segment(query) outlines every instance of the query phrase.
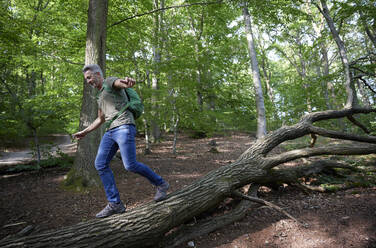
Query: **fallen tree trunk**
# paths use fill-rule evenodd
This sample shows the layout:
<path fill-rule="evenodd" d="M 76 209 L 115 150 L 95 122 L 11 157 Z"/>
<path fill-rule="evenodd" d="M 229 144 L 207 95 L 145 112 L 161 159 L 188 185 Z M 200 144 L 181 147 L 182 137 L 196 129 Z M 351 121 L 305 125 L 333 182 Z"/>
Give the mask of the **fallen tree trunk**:
<path fill-rule="evenodd" d="M 166 248 L 178 247 L 180 245 L 185 242 L 192 240 L 201 235 L 204 235 L 212 232 L 222 227 L 230 224 L 236 221 L 243 219 L 246 214 L 248 209 L 255 207 L 260 204 L 246 200 L 242 200 L 230 212 L 215 217 L 211 217 L 198 222 L 193 224 L 184 225 L 178 229 L 178 230 L 167 236 L 163 242 L 161 242 L 161 247 Z M 247 194 L 256 198 L 259 185 L 252 185 Z"/>
<path fill-rule="evenodd" d="M 182 189 L 169 195 L 167 199 L 158 203 L 150 202 L 123 214 L 114 216 L 104 219 L 97 219 L 38 235 L 29 236 L 24 238 L 0 241 L 0 247 L 135 247 L 156 246 L 170 230 L 187 222 L 196 216 L 218 206 L 225 198 L 230 197 L 235 190 L 247 184 L 256 183 L 260 184 L 280 180 L 292 180 L 305 172 L 304 168 L 286 169 L 276 169 L 275 167 L 289 161 L 301 158 L 323 155 L 358 155 L 376 153 L 376 145 L 371 145 L 366 143 L 376 144 L 376 137 L 353 135 L 327 130 L 313 126 L 314 122 L 336 118 L 343 118 L 355 114 L 376 112 L 376 109 L 353 108 L 336 111 L 327 111 L 312 113 L 303 117 L 300 122 L 293 126 L 286 126 L 279 129 L 258 140 L 233 163 L 219 168 L 209 173 L 205 176 Z M 325 147 L 299 149 L 274 155 L 267 156 L 275 147 L 285 141 L 294 139 L 312 134 L 335 138 L 362 142 L 366 145 L 331 146 Z M 292 172 L 297 173 L 291 177 Z"/>

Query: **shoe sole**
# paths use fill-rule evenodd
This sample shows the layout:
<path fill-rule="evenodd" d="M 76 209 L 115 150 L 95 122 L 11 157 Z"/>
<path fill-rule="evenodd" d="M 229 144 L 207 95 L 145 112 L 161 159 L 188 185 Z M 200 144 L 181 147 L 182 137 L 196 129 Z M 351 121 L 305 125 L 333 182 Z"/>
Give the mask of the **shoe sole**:
<path fill-rule="evenodd" d="M 166 196 L 164 197 L 162 197 L 158 199 L 154 199 L 155 202 L 159 202 L 164 200 L 168 197 Z"/>
<path fill-rule="evenodd" d="M 124 212 L 127 210 L 125 209 L 119 212 L 114 213 L 109 215 L 103 216 L 96 216 L 96 218 L 105 218 L 113 215 L 125 213 Z"/>

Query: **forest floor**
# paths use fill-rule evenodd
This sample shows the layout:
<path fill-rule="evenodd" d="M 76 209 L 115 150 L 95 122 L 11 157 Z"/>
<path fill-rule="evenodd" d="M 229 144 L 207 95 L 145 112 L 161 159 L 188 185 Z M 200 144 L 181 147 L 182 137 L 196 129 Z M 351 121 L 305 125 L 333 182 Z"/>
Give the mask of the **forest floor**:
<path fill-rule="evenodd" d="M 287 186 L 278 190 L 271 190 L 265 187 L 259 192 L 259 196 L 278 205 L 302 222 L 307 223 L 307 227 L 301 226 L 285 216 L 269 208 L 263 207 L 249 211 L 246 217 L 242 220 L 191 241 L 189 245 L 200 248 L 244 248 L 248 247 L 313 248 L 329 247 L 333 248 L 346 247 L 367 248 L 376 247 L 376 188 L 355 188 L 335 193 L 306 193 L 292 186 Z M 30 226 L 31 233 L 37 233 L 74 224 L 94 218 L 95 214 L 105 206 L 106 200 L 103 189 L 92 189 L 79 193 L 64 190 L 61 186 L 68 169 L 56 167 L 32 172 L 24 172 L 0 175 L 0 239 L 13 235 Z M 170 192 L 180 189 L 214 169 L 232 162 L 255 141 L 253 137 L 243 133 L 234 133 L 231 135 L 200 139 L 193 139 L 185 135 L 179 136 L 176 156 L 171 153 L 172 137 L 168 136 L 160 143 L 152 146 L 152 155 L 142 155 L 144 147 L 142 140 L 138 138 L 138 160 L 148 165 L 171 184 Z M 114 158 L 111 164 L 122 199 L 129 210 L 153 199 L 154 189 L 144 178 L 125 171 L 120 159 Z M 216 140 L 218 153 L 210 152 L 210 140 Z M 188 247 L 188 243 L 184 243 L 181 247 Z"/>

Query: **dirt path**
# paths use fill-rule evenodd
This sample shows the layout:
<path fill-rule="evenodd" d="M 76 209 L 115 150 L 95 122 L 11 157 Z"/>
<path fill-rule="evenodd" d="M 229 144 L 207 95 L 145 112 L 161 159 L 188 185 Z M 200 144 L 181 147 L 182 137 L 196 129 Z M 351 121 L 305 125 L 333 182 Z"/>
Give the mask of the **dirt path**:
<path fill-rule="evenodd" d="M 280 248 L 345 248 L 349 247 L 362 248 L 376 248 L 376 188 L 359 188 L 332 194 L 312 193 L 308 195 L 293 187 L 289 186 L 274 192 L 265 187 L 260 192 L 260 197 L 279 205 L 296 218 L 308 224 L 308 228 L 303 227 L 282 215 L 268 208 L 263 207 L 249 212 L 243 220 L 192 241 L 189 244 L 199 248 L 251 248 L 255 247 Z M 95 214 L 107 203 L 102 188 L 79 193 L 64 191 L 60 186 L 67 171 L 56 168 L 36 172 L 0 176 L 0 239 L 18 232 L 28 226 L 32 226 L 32 234 L 74 224 L 94 218 Z M 153 155 L 142 155 L 143 145 L 142 140 L 138 140 L 138 160 L 147 164 L 170 182 L 172 191 L 180 189 L 210 171 L 233 161 L 251 144 L 252 138 L 245 134 L 235 134 L 228 137 L 219 137 L 196 140 L 184 136 L 178 139 L 178 155 L 171 155 L 172 137 L 167 137 L 162 143 L 152 146 Z M 145 179 L 125 171 L 120 160 L 114 159 L 111 164 L 122 199 L 130 210 L 145 202 L 152 201 L 154 189 Z M 210 152 L 210 140 L 215 140 L 218 145 L 219 154 Z M 187 243 L 179 247 L 189 247 Z"/>
<path fill-rule="evenodd" d="M 0 168 L 4 166 L 10 166 L 25 163 L 31 162 L 33 160 L 31 148 L 25 148 L 23 149 L 5 149 L 5 151 L 0 151 Z M 63 153 L 71 155 L 75 152 L 76 148 L 76 143 L 72 143 L 69 135 L 61 135 L 58 134 L 43 138 L 45 143 L 41 146 L 47 146 L 46 142 L 50 142 L 53 147 L 51 151 L 54 155 L 59 148 Z"/>

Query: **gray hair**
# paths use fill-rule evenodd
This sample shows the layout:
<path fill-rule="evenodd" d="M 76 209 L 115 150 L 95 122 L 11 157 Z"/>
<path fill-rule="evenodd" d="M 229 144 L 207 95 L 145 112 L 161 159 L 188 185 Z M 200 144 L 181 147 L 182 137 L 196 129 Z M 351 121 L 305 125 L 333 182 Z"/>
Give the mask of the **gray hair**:
<path fill-rule="evenodd" d="M 94 73 L 99 72 L 102 77 L 103 77 L 103 73 L 102 70 L 99 65 L 95 64 L 91 64 L 89 65 L 85 65 L 83 68 L 82 72 L 84 73 L 89 70 Z"/>

